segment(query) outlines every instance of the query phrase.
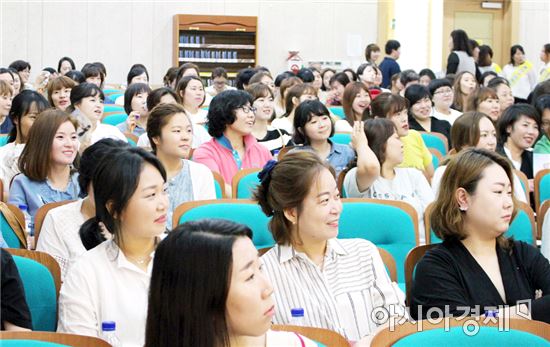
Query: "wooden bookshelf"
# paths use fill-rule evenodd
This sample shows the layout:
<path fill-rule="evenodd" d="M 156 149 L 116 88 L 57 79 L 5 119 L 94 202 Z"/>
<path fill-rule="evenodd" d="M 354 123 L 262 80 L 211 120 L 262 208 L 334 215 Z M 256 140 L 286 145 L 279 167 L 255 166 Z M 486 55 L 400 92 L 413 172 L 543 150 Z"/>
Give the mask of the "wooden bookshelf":
<path fill-rule="evenodd" d="M 257 66 L 257 17 L 247 16 L 224 16 L 190 15 L 179 14 L 174 16 L 173 51 L 173 66 L 179 66 L 188 62 L 198 65 L 202 76 L 205 80 L 209 78 L 212 70 L 217 67 L 225 67 L 231 80 L 240 69 Z"/>

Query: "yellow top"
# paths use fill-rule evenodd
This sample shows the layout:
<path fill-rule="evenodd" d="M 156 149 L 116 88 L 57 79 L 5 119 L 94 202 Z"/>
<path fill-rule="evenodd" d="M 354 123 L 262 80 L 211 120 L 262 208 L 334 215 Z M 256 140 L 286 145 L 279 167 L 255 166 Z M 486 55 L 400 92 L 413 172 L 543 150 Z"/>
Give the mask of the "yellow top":
<path fill-rule="evenodd" d="M 415 130 L 409 130 L 408 135 L 400 138 L 404 146 L 404 156 L 403 161 L 399 167 L 409 167 L 416 168 L 422 171 L 432 162 L 432 156 L 430 152 L 424 142 L 419 132 Z"/>

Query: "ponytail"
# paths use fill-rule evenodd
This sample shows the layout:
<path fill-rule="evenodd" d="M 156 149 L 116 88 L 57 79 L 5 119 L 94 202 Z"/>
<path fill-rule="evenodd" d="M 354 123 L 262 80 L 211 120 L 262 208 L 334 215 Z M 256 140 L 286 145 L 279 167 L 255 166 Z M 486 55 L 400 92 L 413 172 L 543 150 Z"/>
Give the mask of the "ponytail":
<path fill-rule="evenodd" d="M 79 232 L 80 238 L 87 251 L 94 248 L 106 240 L 102 232 L 102 230 L 96 217 L 92 217 L 85 222 L 80 228 Z"/>

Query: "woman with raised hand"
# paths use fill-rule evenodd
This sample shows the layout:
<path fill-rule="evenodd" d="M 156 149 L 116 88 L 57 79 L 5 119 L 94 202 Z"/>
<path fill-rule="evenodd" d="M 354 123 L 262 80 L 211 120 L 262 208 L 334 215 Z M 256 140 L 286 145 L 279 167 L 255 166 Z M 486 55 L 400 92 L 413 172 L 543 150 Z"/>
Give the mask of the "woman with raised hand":
<path fill-rule="evenodd" d="M 402 292 L 391 282 L 375 245 L 364 239 L 337 239 L 339 221 L 342 210 L 342 204 L 332 168 L 312 152 L 303 151 L 286 154 L 280 162 L 269 162 L 260 174 L 261 183 L 258 187 L 255 197 L 265 214 L 271 217 L 269 228 L 277 244 L 261 257 L 266 274 L 273 284 L 275 302 L 277 309 L 273 321 L 277 324 L 291 324 L 291 308 L 304 308 L 304 325 L 334 330 L 352 341 L 369 340 L 384 322 L 376 320 L 373 311 L 392 308 L 392 315 L 406 316 Z"/>
<path fill-rule="evenodd" d="M 10 188 L 8 202 L 16 206 L 24 204 L 28 207 L 28 213 L 33 217 L 38 209 L 45 204 L 59 201 L 76 199 L 79 195 L 80 191 L 77 181 L 77 175 L 73 165 L 78 154 L 79 143 L 77 133 L 77 122 L 65 112 L 58 110 L 46 110 L 39 116 L 30 129 L 27 142 L 20 156 L 19 163 L 20 175 L 15 176 Z"/>
<path fill-rule="evenodd" d="M 143 346 L 145 338 L 144 328 L 146 323 L 148 294 L 154 253 L 162 235 L 165 231 L 169 204 L 166 189 L 166 174 L 162 165 L 155 156 L 139 148 L 129 148 L 118 151 L 104 158 L 95 171 L 92 180 L 96 215 L 84 223 L 80 230 L 81 239 L 88 252 L 79 257 L 69 270 L 60 292 L 59 303 L 58 332 L 100 337 L 103 321 L 114 321 L 116 325 L 116 332 L 123 346 Z M 112 239 L 105 241 L 104 231 L 112 235 Z"/>
<path fill-rule="evenodd" d="M 149 110 L 147 106 L 147 100 L 150 93 L 151 95 L 151 89 L 148 84 L 142 83 L 132 83 L 126 90 L 124 94 L 124 110 L 128 116 L 125 122 L 118 124 L 117 127 L 122 133 L 129 133 L 138 137 L 146 133 L 147 129 L 147 121 L 149 113 Z"/>
<path fill-rule="evenodd" d="M 405 168 L 397 167 L 402 163 L 404 148 L 394 125 L 389 119 L 372 119 L 365 122 L 363 135 L 358 132 L 354 134 L 356 144 L 355 148 L 358 152 L 357 167 L 350 170 L 346 175 L 344 182 L 345 191 L 350 198 L 368 198 L 393 200 L 407 202 L 417 210 L 420 231 L 424 230 L 424 210 L 434 199 L 432 190 L 427 180 L 420 170 L 413 168 Z M 420 232 L 420 244 L 425 243 L 424 234 Z M 362 130 L 360 125 L 357 130 Z"/>
<path fill-rule="evenodd" d="M 252 242 L 252 231 L 244 225 L 224 220 L 201 220 L 182 224 L 172 231 L 157 247 L 151 279 L 145 347 L 194 346 L 209 347 L 308 346 L 317 346 L 313 341 L 294 333 L 274 331 L 270 330 L 272 317 L 277 310 L 272 297 L 273 288 L 263 271 L 258 253 Z"/>
<path fill-rule="evenodd" d="M 170 199 L 167 226 L 171 230 L 172 222 L 172 214 L 176 207 L 183 203 L 188 201 L 207 200 L 216 198 L 213 174 L 205 165 L 189 160 L 189 154 L 192 147 L 193 131 L 191 121 L 180 104 L 163 104 L 156 107 L 151 111 L 147 124 L 147 133 L 153 152 L 161 162 L 166 170 L 168 185 L 167 189 Z"/>
<path fill-rule="evenodd" d="M 522 241 L 515 241 L 504 236 L 517 211 L 513 197 L 512 168 L 507 160 L 495 152 L 476 148 L 470 148 L 462 151 L 451 160 L 442 178 L 441 190 L 436 199 L 430 219 L 433 232 L 444 241 L 428 251 L 416 266 L 411 295 L 411 315 L 416 319 L 426 319 L 435 313 L 439 318 L 445 315 L 459 315 L 534 319 L 550 323 L 550 264 L 537 248 Z"/>
<path fill-rule="evenodd" d="M 352 132 L 354 123 L 357 121 L 362 121 L 368 118 L 370 114 L 369 110 L 372 98 L 368 88 L 363 82 L 350 82 L 345 88 L 344 90 L 342 103 L 345 116 L 345 119 L 340 119 L 335 122 L 335 132 Z"/>

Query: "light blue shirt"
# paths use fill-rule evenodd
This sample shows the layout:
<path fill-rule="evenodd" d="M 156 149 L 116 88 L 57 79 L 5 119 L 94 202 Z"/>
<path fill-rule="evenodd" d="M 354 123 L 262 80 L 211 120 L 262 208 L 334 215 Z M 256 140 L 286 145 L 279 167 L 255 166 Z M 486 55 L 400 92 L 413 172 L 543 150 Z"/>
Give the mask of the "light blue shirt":
<path fill-rule="evenodd" d="M 71 177 L 65 191 L 58 190 L 52 187 L 49 180 L 41 181 L 35 181 L 30 179 L 22 173 L 14 177 L 9 193 L 8 203 L 18 206 L 22 204 L 27 205 L 29 214 L 33 218 L 39 208 L 45 204 L 67 200 L 73 200 L 77 199 L 80 193 L 80 188 L 77 181 L 78 174 L 74 173 Z"/>
<path fill-rule="evenodd" d="M 331 148 L 326 160 L 334 169 L 336 174 L 336 177 L 347 167 L 349 163 L 355 159 L 356 155 L 354 150 L 348 145 L 336 143 L 328 140 L 331 145 Z M 315 152 L 312 147 L 308 146 L 297 146 L 291 151 L 298 150 L 309 150 Z"/>

